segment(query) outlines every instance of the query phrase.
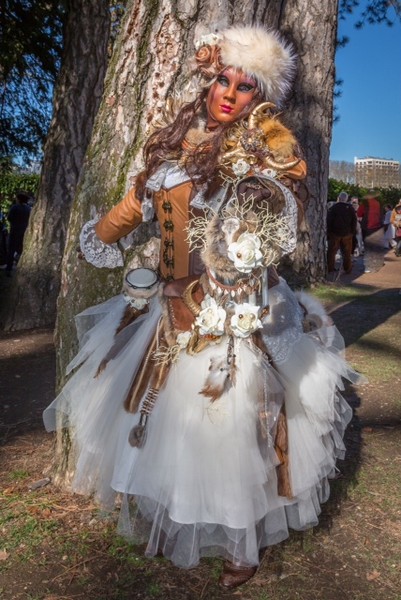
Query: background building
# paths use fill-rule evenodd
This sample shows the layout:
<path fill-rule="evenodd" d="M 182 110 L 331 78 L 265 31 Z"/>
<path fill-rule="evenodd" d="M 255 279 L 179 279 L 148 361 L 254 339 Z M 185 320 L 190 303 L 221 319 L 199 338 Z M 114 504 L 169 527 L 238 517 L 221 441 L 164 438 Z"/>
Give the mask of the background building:
<path fill-rule="evenodd" d="M 371 157 L 367 157 L 362 159 L 355 158 L 354 162 L 355 168 L 355 179 L 357 185 L 368 188 L 387 188 L 392 187 L 397 188 L 401 188 L 400 167 L 400 162 L 397 161 Z"/>

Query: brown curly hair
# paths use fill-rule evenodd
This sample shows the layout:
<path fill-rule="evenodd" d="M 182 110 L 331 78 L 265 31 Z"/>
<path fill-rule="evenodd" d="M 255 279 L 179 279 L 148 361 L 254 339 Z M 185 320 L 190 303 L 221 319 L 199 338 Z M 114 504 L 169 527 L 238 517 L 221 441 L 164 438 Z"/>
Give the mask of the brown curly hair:
<path fill-rule="evenodd" d="M 145 184 L 148 178 L 153 175 L 162 163 L 167 160 L 178 160 L 182 154 L 182 143 L 194 117 L 201 109 L 210 89 L 205 87 L 194 101 L 185 105 L 179 112 L 173 123 L 154 132 L 147 141 L 143 150 L 145 165 L 143 176 L 138 179 L 136 193 L 139 199 L 143 198 Z M 195 186 L 202 185 L 211 179 L 211 175 L 217 170 L 218 159 L 223 138 L 228 128 L 232 126 L 232 122 L 224 125 L 219 126 L 211 140 L 199 144 L 193 152 L 188 154 L 185 160 L 185 168 Z M 240 116 L 238 120 L 243 119 L 264 99 L 261 90 L 257 86 L 253 99 Z"/>

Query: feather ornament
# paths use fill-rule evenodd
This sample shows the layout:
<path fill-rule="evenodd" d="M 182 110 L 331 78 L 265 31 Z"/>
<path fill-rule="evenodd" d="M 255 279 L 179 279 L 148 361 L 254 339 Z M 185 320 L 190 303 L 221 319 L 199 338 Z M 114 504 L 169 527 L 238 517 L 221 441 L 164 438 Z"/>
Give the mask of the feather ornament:
<path fill-rule="evenodd" d="M 230 386 L 230 379 L 231 367 L 225 356 L 213 356 L 210 360 L 209 372 L 204 385 L 200 393 L 210 399 L 212 403 L 219 399 L 222 395 Z"/>

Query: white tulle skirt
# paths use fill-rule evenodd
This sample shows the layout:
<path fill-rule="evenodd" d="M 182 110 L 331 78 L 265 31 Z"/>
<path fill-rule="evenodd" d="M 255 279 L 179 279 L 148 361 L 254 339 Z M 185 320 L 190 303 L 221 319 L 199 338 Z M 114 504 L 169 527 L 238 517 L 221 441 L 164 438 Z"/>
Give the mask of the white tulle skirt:
<path fill-rule="evenodd" d="M 274 368 L 245 340 L 238 341 L 235 349 L 237 369 L 236 384 L 213 403 L 200 393 L 208 373 L 210 358 L 226 354 L 225 343 L 209 347 L 193 357 L 181 351 L 179 359 L 172 367 L 148 422 L 146 442 L 141 449 L 131 447 L 128 442 L 129 431 L 139 422 L 139 415 L 125 412 L 123 402 L 159 321 L 162 309 L 155 298 L 149 312 L 121 333 L 120 351 L 101 374 L 94 378 L 99 364 L 115 341 L 113 336 L 125 308 L 124 300 L 119 296 L 78 316 L 78 329 L 85 322 L 92 326 L 86 334 L 81 333 L 82 348 L 68 369 L 77 369 L 60 394 L 43 414 L 47 430 L 70 426 L 76 461 L 72 490 L 85 494 L 94 494 L 103 505 L 111 506 L 118 492 L 120 500 L 120 532 L 138 542 L 147 541 L 146 555 L 152 556 L 161 551 L 179 567 L 195 566 L 202 556 L 220 556 L 244 565 L 258 565 L 260 549 L 287 538 L 289 528 L 302 530 L 317 524 L 321 505 L 329 496 L 328 479 L 335 474 L 337 457 L 344 457 L 343 434 L 352 412 L 340 394 L 344 377 L 356 383 L 358 375 L 347 366 L 343 356 L 342 338 L 334 327 L 328 323 L 306 335 L 302 328 L 303 313 L 293 293 L 283 281 L 271 291 L 271 315 L 264 329 L 264 340 L 273 359 Z M 275 422 L 283 401 L 285 405 L 288 431 L 290 498 L 278 495 L 276 469 L 278 462 L 273 443 Z M 261 435 L 260 418 L 261 396 L 265 410 L 271 417 L 268 431 Z"/>

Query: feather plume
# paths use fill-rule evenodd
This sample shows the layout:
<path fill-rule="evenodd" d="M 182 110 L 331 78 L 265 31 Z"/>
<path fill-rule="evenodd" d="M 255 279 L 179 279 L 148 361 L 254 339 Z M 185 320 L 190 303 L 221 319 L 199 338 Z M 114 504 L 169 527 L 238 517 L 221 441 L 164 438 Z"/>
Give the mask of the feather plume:
<path fill-rule="evenodd" d="M 209 372 L 204 385 L 204 386 L 199 393 L 211 399 L 211 403 L 220 398 L 230 385 L 230 376 L 231 368 L 224 356 L 219 356 L 217 357 L 212 357 L 210 360 Z"/>

